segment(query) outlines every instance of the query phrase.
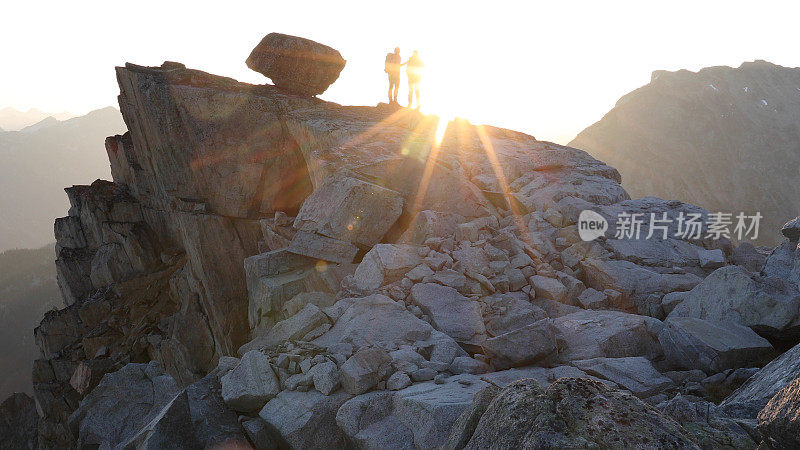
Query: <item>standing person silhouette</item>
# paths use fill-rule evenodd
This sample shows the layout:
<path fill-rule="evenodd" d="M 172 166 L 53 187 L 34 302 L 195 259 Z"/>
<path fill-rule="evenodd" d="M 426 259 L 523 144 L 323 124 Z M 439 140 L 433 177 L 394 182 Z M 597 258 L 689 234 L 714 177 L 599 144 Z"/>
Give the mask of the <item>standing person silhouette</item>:
<path fill-rule="evenodd" d="M 414 50 L 412 56 L 402 65 L 407 65 L 406 69 L 408 78 L 409 88 L 408 107 L 411 108 L 412 104 L 412 99 L 416 96 L 417 106 L 418 110 L 420 107 L 420 97 L 419 84 L 421 80 L 422 73 L 422 69 L 425 65 L 419 56 L 417 50 Z"/>
<path fill-rule="evenodd" d="M 393 53 L 388 53 L 385 62 L 385 71 L 388 75 L 389 81 L 389 88 L 388 95 L 390 104 L 398 104 L 397 98 L 398 94 L 400 77 L 401 63 L 400 48 L 396 47 Z"/>

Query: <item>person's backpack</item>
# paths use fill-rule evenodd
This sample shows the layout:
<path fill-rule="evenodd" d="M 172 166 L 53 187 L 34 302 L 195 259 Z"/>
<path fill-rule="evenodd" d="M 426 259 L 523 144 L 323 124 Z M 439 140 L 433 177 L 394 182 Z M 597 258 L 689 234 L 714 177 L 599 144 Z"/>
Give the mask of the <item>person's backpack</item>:
<path fill-rule="evenodd" d="M 397 73 L 400 71 L 400 67 L 399 56 L 392 53 L 388 53 L 385 60 L 385 73 Z"/>

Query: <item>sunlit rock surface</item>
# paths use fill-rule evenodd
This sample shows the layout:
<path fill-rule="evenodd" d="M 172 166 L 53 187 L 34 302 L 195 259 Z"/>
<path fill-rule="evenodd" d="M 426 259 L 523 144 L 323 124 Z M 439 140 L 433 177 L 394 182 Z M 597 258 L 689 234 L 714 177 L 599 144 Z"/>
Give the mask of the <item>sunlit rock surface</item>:
<path fill-rule="evenodd" d="M 613 239 L 615 216 L 622 212 L 677 214 L 684 212 L 708 213 L 692 205 L 652 198 L 629 200 L 617 171 L 580 150 L 539 141 L 529 135 L 458 120 L 448 124 L 431 115 L 388 107 L 342 106 L 267 85 L 254 86 L 168 62 L 159 67 L 117 67 L 120 107 L 129 131 L 105 141 L 114 180 L 67 188 L 72 208 L 56 224 L 58 276 L 66 307 L 47 313 L 35 333 L 41 356 L 34 366 L 35 397 L 40 415 L 38 445 L 44 448 L 76 445 L 175 444 L 171 430 L 181 429 L 192 447 L 248 440 L 257 448 L 326 446 L 385 447 L 405 444 L 425 448 L 446 444 L 454 423 L 473 423 L 474 436 L 495 436 L 491 423 L 474 428 L 475 395 L 489 384 L 503 387 L 516 380 L 533 377 L 546 386 L 565 376 L 594 379 L 603 383 L 565 382 L 536 394 L 545 409 L 559 394 L 582 403 L 591 398 L 608 398 L 610 407 L 636 408 L 636 426 L 618 431 L 616 443 L 638 443 L 641 429 L 660 442 L 693 445 L 692 436 L 623 390 L 655 405 L 684 392 L 711 396 L 758 370 L 748 356 L 693 371 L 669 372 L 659 337 L 667 313 L 686 310 L 713 279 L 711 272 L 741 269 L 733 245 L 725 239 Z M 578 233 L 578 214 L 590 208 L 613 223 L 605 238 L 583 242 Z M 161 380 L 168 398 L 147 400 L 134 421 L 120 411 L 123 399 Z M 793 253 L 788 248 L 766 260 L 765 270 L 794 275 Z M 672 339 L 669 354 L 691 354 L 695 341 Z M 723 315 L 713 320 L 753 327 L 757 334 L 765 331 L 740 317 Z M 566 428 L 557 443 L 578 443 L 584 431 Z M 509 412 L 488 408 L 497 423 Z M 786 275 L 787 289 L 797 289 L 797 278 Z M 466 446 L 469 432 L 455 440 Z"/>

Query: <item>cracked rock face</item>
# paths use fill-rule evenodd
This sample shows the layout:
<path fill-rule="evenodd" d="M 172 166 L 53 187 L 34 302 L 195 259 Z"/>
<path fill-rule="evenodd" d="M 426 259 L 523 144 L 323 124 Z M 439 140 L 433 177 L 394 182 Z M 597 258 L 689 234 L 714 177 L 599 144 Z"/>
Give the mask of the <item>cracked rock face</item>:
<path fill-rule="evenodd" d="M 679 238 L 621 241 L 607 237 L 588 242 L 580 240 L 577 221 L 580 210 L 591 209 L 611 221 L 618 213 L 708 214 L 696 206 L 648 197 L 631 201 L 614 169 L 579 150 L 540 141 L 521 133 L 459 121 L 449 123 L 440 143 L 435 140 L 440 119 L 413 111 L 336 105 L 277 84 L 280 77 L 319 86 L 323 65 L 273 60 L 265 71 L 280 70 L 275 86 L 256 86 L 167 63 L 159 67 L 117 67 L 120 107 L 129 132 L 105 141 L 114 180 L 67 188 L 72 208 L 56 224 L 58 278 L 66 307 L 47 313 L 34 335 L 42 353 L 32 372 L 39 411 L 38 446 L 45 448 L 91 444 L 172 445 L 180 436 L 197 447 L 248 439 L 255 448 L 356 446 L 373 447 L 404 442 L 424 448 L 445 445 L 453 423 L 472 424 L 454 439 L 463 446 L 500 432 L 475 418 L 490 413 L 498 425 L 514 405 L 491 407 L 495 394 L 475 396 L 490 384 L 502 388 L 519 379 L 534 378 L 545 387 L 565 376 L 598 380 L 604 384 L 565 382 L 531 396 L 544 411 L 562 399 L 579 409 L 577 428 L 560 428 L 558 442 L 638 443 L 641 436 L 691 447 L 683 430 L 622 390 L 655 405 L 679 393 L 703 389 L 699 381 L 736 378 L 735 368 L 753 373 L 754 352 L 770 348 L 756 334 L 762 322 L 789 334 L 796 318 L 764 305 L 755 312 L 768 322 L 715 312 L 715 327 L 741 331 L 721 344 L 695 328 L 661 342 L 667 313 L 712 314 L 698 300 L 702 292 L 722 292 L 719 274 L 746 269 L 748 298 L 767 298 L 772 285 L 757 277 L 783 278 L 787 294 L 797 290 L 795 249 L 780 247 L 763 262 L 765 275 L 753 274 L 754 258 L 739 258 L 730 242 Z M 638 410 L 635 423 L 608 437 L 587 434 L 593 417 L 618 420 L 592 402 L 599 399 L 614 408 Z M 698 370 L 665 375 L 664 355 L 703 354 L 708 361 Z M 141 413 L 131 418 L 120 411 L 130 393 L 165 393 L 138 405 Z M 325 50 L 295 40 L 290 49 L 308 45 L 316 55 Z M 154 379 L 168 388 L 154 391 Z M 758 398 L 759 410 L 770 398 Z"/>

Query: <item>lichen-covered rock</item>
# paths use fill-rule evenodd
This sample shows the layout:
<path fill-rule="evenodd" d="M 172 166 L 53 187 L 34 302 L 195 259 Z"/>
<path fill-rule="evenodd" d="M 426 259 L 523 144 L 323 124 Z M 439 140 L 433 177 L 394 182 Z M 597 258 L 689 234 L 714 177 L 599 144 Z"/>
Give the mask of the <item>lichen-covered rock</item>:
<path fill-rule="evenodd" d="M 757 446 L 749 432 L 735 420 L 727 416 L 714 404 L 699 398 L 688 395 L 678 395 L 671 399 L 656 406 L 657 409 L 680 424 L 702 448 L 720 448 L 753 449 Z"/>
<path fill-rule="evenodd" d="M 477 449 L 482 448 L 578 448 L 593 447 L 618 448 L 699 448 L 688 433 L 676 422 L 631 395 L 617 391 L 591 379 L 561 378 L 545 390 L 534 380 L 521 380 L 509 385 L 494 398 L 482 414 L 471 433 L 463 427 L 457 430 L 458 436 L 452 436 L 453 448 Z"/>
<path fill-rule="evenodd" d="M 270 33 L 254 48 L 246 62 L 250 68 L 272 79 L 276 86 L 301 94 L 314 96 L 323 93 L 338 77 L 346 62 L 338 51 L 332 48 L 308 39 L 277 33 Z"/>

